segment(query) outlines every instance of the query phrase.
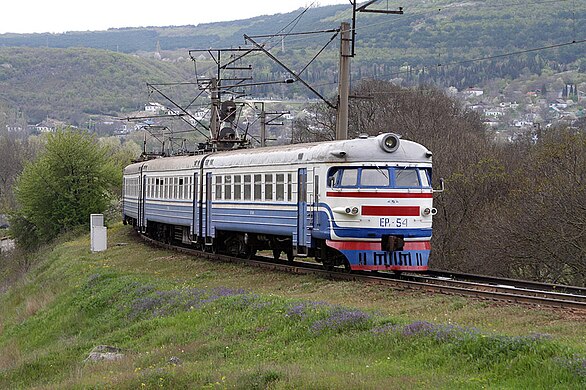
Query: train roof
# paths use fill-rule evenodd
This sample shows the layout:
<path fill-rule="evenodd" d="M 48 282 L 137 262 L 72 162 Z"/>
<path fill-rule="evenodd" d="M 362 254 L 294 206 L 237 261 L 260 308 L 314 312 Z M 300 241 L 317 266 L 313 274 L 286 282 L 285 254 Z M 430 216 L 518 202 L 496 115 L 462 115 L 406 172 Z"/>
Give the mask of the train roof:
<path fill-rule="evenodd" d="M 372 137 L 362 137 L 354 139 L 314 143 L 299 144 L 249 149 L 242 149 L 210 153 L 205 155 L 160 158 L 127 166 L 124 173 L 128 174 L 137 172 L 141 165 L 146 165 L 148 170 L 162 171 L 167 170 L 189 169 L 198 166 L 203 158 L 206 158 L 205 167 L 216 167 L 274 165 L 283 165 L 318 162 L 335 163 L 377 162 L 390 163 L 414 163 L 431 164 L 431 152 L 422 145 L 412 141 L 400 139 L 398 143 L 392 150 L 385 146 L 385 140 L 399 137 L 393 134 L 388 133 Z"/>
<path fill-rule="evenodd" d="M 431 152 L 420 144 L 410 141 L 401 139 L 395 151 L 387 151 L 383 145 L 384 140 L 391 134 L 382 134 L 375 137 L 368 137 L 345 140 L 303 144 L 298 144 L 252 149 L 244 149 L 224 152 L 215 154 L 209 157 L 209 165 L 215 167 L 244 166 L 264 164 L 271 165 L 280 165 L 317 162 L 336 163 L 373 162 L 398 163 L 431 163 Z"/>

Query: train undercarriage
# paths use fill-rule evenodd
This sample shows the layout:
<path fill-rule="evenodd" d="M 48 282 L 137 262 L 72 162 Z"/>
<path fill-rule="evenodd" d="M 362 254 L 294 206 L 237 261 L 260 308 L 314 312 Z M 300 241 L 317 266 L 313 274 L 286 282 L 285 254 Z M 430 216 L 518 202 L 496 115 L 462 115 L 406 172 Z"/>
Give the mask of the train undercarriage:
<path fill-rule="evenodd" d="M 314 257 L 317 263 L 322 263 L 325 269 L 330 270 L 341 267 L 350 272 L 350 264 L 344 255 L 340 252 L 326 244 L 325 240 L 315 240 L 316 247 L 299 256 L 293 243 L 292 237 L 231 231 L 217 231 L 214 239 L 207 239 L 191 236 L 189 232 L 189 227 L 173 225 L 150 221 L 143 232 L 149 237 L 163 243 L 193 247 L 197 249 L 212 253 L 217 253 L 242 258 L 251 258 L 261 251 L 270 251 L 275 260 L 280 259 L 283 253 L 289 263 L 294 261 L 295 257 Z M 137 222 L 134 218 L 126 217 L 123 223 L 132 225 L 138 231 Z"/>

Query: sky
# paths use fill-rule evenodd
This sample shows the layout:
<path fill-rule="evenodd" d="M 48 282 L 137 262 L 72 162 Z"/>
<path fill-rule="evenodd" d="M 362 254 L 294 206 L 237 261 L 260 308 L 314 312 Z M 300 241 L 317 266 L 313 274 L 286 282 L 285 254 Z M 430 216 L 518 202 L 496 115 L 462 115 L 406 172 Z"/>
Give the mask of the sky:
<path fill-rule="evenodd" d="M 290 12 L 302 7 L 338 4 L 350 4 L 349 0 L 176 0 L 170 1 L 132 0 L 4 0 L 0 10 L 0 33 L 60 33 L 68 31 L 88 31 L 105 30 L 110 28 L 182 25 L 195 25 L 203 23 L 244 19 L 256 16 Z"/>

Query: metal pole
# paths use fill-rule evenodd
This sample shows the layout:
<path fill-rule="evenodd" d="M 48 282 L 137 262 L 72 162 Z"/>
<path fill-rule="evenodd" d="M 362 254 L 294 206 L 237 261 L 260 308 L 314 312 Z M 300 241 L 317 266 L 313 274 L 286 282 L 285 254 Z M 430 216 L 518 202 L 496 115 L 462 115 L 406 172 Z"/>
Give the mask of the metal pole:
<path fill-rule="evenodd" d="M 265 106 L 264 102 L 261 102 L 260 123 L 260 139 L 261 147 L 265 147 L 266 145 L 266 117 Z"/>
<path fill-rule="evenodd" d="M 350 84 L 350 61 L 351 57 L 350 48 L 351 36 L 349 23 L 343 22 L 341 26 L 340 61 L 339 68 L 338 104 L 337 108 L 336 137 L 337 140 L 343 140 L 348 139 L 348 108 Z"/>
<path fill-rule="evenodd" d="M 210 83 L 211 95 L 211 104 L 212 102 L 210 125 L 210 135 L 212 140 L 217 140 L 219 131 L 219 104 L 220 106 L 219 97 L 218 81 L 216 78 L 212 78 Z"/>

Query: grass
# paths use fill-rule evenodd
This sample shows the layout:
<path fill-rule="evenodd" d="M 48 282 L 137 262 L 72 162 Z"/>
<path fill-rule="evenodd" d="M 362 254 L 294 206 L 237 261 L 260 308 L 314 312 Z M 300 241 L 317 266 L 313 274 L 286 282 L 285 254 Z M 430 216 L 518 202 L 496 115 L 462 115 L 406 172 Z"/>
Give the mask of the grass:
<path fill-rule="evenodd" d="M 351 282 L 336 282 L 313 277 L 270 272 L 235 264 L 220 264 L 153 248 L 139 241 L 126 226 L 116 225 L 109 230 L 110 248 L 106 252 L 91 254 L 87 235 L 64 241 L 39 253 L 30 272 L 0 296 L 0 388 L 292 388 L 543 388 L 584 388 L 586 384 L 586 333 L 583 316 L 575 313 L 506 305 L 457 297 L 422 294 Z M 110 345 L 121 348 L 126 357 L 119 361 L 91 363 L 83 361 L 95 345 Z"/>

